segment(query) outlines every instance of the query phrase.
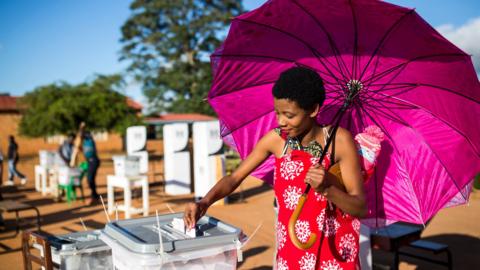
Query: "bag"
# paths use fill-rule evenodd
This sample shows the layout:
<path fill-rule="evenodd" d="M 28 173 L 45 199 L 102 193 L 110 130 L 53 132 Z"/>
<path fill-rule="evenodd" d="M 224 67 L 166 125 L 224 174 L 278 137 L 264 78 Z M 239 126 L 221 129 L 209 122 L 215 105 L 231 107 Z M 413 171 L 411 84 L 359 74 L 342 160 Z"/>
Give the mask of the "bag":
<path fill-rule="evenodd" d="M 367 127 L 364 132 L 360 133 L 355 136 L 355 140 L 361 164 L 361 170 L 363 177 L 364 183 L 368 182 L 373 174 L 376 163 L 377 157 L 379 156 L 381 148 L 381 143 L 384 139 L 384 134 L 378 126 L 371 125 Z M 328 171 L 336 177 L 338 182 L 340 182 L 342 186 L 344 186 L 339 163 L 336 163 L 330 167 Z M 332 152 L 334 152 L 334 147 L 333 148 Z"/>

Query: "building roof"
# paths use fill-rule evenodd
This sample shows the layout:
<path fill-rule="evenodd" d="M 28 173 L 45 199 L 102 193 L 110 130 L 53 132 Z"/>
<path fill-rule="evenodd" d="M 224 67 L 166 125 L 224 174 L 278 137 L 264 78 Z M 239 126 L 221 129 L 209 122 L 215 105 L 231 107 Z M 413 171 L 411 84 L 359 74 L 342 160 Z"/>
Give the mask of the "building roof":
<path fill-rule="evenodd" d="M 17 97 L 11 96 L 7 94 L 1 94 L 0 97 L 0 112 L 18 112 L 19 110 L 18 106 L 17 105 Z"/>
<path fill-rule="evenodd" d="M 126 98 L 127 106 L 128 106 L 136 111 L 140 111 L 144 108 L 143 107 L 141 104 L 129 97 Z"/>
<path fill-rule="evenodd" d="M 151 124 L 160 124 L 165 123 L 180 122 L 184 122 L 188 123 L 202 121 L 209 121 L 216 120 L 216 118 L 211 116 L 202 114 L 194 113 L 169 113 L 167 114 L 163 114 L 158 116 L 148 117 L 145 118 L 145 122 Z"/>

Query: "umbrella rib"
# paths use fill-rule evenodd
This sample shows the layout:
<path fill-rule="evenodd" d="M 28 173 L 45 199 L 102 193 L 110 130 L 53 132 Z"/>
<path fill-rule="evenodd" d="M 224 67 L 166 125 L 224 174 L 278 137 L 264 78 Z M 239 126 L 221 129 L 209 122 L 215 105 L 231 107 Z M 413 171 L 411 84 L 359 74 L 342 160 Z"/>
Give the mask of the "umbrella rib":
<path fill-rule="evenodd" d="M 391 89 L 386 89 L 387 84 L 383 84 L 381 89 L 373 91 L 373 90 L 368 91 L 367 94 L 362 95 L 361 98 L 364 101 L 376 102 L 380 101 L 395 105 L 401 105 L 404 107 L 406 106 L 405 103 L 395 102 L 389 100 L 385 100 L 388 98 L 383 96 L 380 100 L 378 97 L 374 97 L 373 93 L 374 94 L 378 93 L 381 91 L 389 90 Z M 405 87 L 393 88 L 392 89 L 406 88 L 406 89 L 400 92 L 394 94 L 398 95 L 411 91 L 416 86 L 403 86 Z M 417 107 L 409 106 L 411 107 L 406 107 L 409 109 L 414 109 Z"/>
<path fill-rule="evenodd" d="M 361 81 L 367 69 L 374 57 L 375 57 L 386 40 L 396 27 L 398 25 L 406 18 L 410 15 L 414 13 L 415 9 L 411 9 L 403 15 L 396 21 L 395 21 L 387 31 L 378 44 L 373 53 L 369 59 L 367 63 L 363 69 L 360 76 L 358 80 L 360 80 Z"/>
<path fill-rule="evenodd" d="M 402 125 L 408 125 L 408 123 L 404 122 L 401 118 L 397 118 L 395 113 L 392 112 L 391 109 L 390 109 L 383 104 L 379 103 L 377 103 L 378 106 L 382 106 L 382 108 L 388 110 L 391 114 L 386 113 L 385 111 L 381 110 L 376 106 L 368 104 L 364 104 L 373 111 L 375 111 L 379 114 L 383 115 L 385 118 L 390 119 L 390 120 Z"/>
<path fill-rule="evenodd" d="M 337 105 L 343 104 L 343 100 L 342 102 L 341 99 L 343 97 L 338 97 L 336 98 L 332 98 L 333 101 L 330 104 L 322 106 L 322 108 L 320 114 L 323 113 L 325 113 L 331 109 L 332 109 L 336 108 L 336 104 Z"/>
<path fill-rule="evenodd" d="M 210 100 L 216 99 L 215 98 L 223 96 L 237 92 L 239 92 L 247 89 L 251 87 L 255 87 L 265 85 L 272 84 L 276 81 L 263 81 L 265 82 L 260 82 L 253 84 L 251 84 L 247 86 L 235 88 L 232 91 L 220 94 L 218 94 L 212 97 L 208 97 L 210 98 Z"/>
<path fill-rule="evenodd" d="M 368 101 L 375 104 L 375 105 L 366 104 L 369 106 L 375 107 L 377 103 L 380 106 L 385 106 L 382 104 L 388 104 L 389 106 L 387 107 L 392 108 L 393 108 L 401 110 L 408 110 L 417 109 L 416 107 L 410 106 L 406 104 L 400 102 L 396 102 L 388 100 L 385 99 L 388 99 L 384 97 L 380 99 L 379 98 L 369 97 L 367 98 L 361 99 L 364 101 Z"/>
<path fill-rule="evenodd" d="M 257 25 L 265 27 L 286 35 L 298 41 L 308 48 L 317 59 L 320 64 L 323 65 L 326 70 L 330 73 L 331 77 L 336 79 L 338 84 L 339 83 L 340 83 L 336 77 L 330 69 L 326 66 L 324 62 L 319 59 L 320 57 L 322 58 L 328 63 L 338 72 L 345 78 L 345 76 L 341 70 L 336 69 L 335 65 L 331 64 L 327 59 L 327 58 L 322 55 L 316 50 L 306 42 L 298 37 L 292 34 L 278 28 L 274 27 L 273 26 L 261 23 L 247 20 L 238 18 L 235 18 L 234 20 Z"/>
<path fill-rule="evenodd" d="M 236 88 L 229 92 L 220 94 L 213 97 L 212 98 L 221 96 L 233 93 L 234 92 L 238 92 L 254 86 L 258 86 L 275 83 L 276 80 L 272 80 L 274 81 L 270 81 L 260 82 L 255 84 L 251 84 L 247 86 L 241 87 Z M 244 57 L 242 56 L 251 57 L 266 58 L 278 60 L 286 62 L 295 62 L 292 60 L 279 58 L 277 57 L 262 56 L 252 55 L 212 55 L 212 57 Z M 306 65 L 301 64 L 297 64 L 307 67 L 316 71 L 320 73 L 321 74 L 326 74 L 326 73 L 322 71 Z M 321 79 L 327 84 L 333 85 L 337 85 L 330 81 L 329 81 L 324 78 Z M 335 90 L 331 92 L 337 92 L 340 90 Z"/>
<path fill-rule="evenodd" d="M 306 67 L 315 71 L 321 74 L 324 74 L 332 76 L 332 75 L 325 72 L 314 67 L 300 63 L 296 62 L 294 63 L 298 66 L 301 66 Z M 334 85 L 338 85 L 339 81 L 338 82 L 338 78 L 334 77 L 331 77 L 337 81 L 337 84 L 334 83 L 330 81 L 325 80 L 323 76 L 321 80 L 329 84 Z"/>
<path fill-rule="evenodd" d="M 423 60 L 431 58 L 442 57 L 464 57 L 468 56 L 464 54 L 453 53 L 450 53 L 446 54 L 436 54 L 419 56 L 405 61 L 405 62 L 399 64 L 386 70 L 376 74 L 367 79 L 363 81 L 361 81 L 365 84 L 369 83 L 371 81 L 376 81 L 382 78 L 398 69 L 402 68 L 412 62 Z"/>
<path fill-rule="evenodd" d="M 459 192 L 461 193 L 464 198 L 465 202 L 468 199 L 464 197 L 460 187 L 458 185 L 453 179 L 453 177 L 447 168 L 444 163 L 438 156 L 431 146 L 417 130 L 402 118 L 401 117 L 399 114 L 398 117 L 402 119 L 405 126 L 411 129 L 419 138 L 423 138 L 423 141 L 425 144 L 430 150 L 434 155 L 435 157 L 441 164 L 447 173 Z M 424 111 L 420 107 L 419 109 L 423 111 Z M 428 113 L 429 112 L 425 111 L 426 112 Z M 441 118 L 436 118 L 439 119 Z"/>
<path fill-rule="evenodd" d="M 382 129 L 385 134 L 390 140 L 394 150 L 396 151 L 399 157 L 400 157 L 400 153 L 392 137 L 384 125 L 379 122 L 376 121 L 373 116 L 370 115 L 367 110 L 363 109 L 365 113 L 372 121 L 374 123 Z M 407 172 L 406 176 L 408 179 L 410 184 L 408 185 L 415 197 L 410 196 L 412 201 L 415 201 L 417 208 L 417 212 L 422 223 L 424 223 L 423 221 L 423 217 L 421 214 L 421 209 L 417 196 L 416 192 L 411 183 L 412 182 L 409 174 Z M 406 167 L 406 166 L 403 160 L 404 159 L 399 158 L 399 160 L 404 168 L 404 172 Z M 362 103 L 358 105 L 363 108 Z"/>
<path fill-rule="evenodd" d="M 342 66 L 348 73 L 348 69 L 346 64 L 340 56 L 341 55 L 338 48 L 330 34 L 314 15 L 309 12 L 308 10 L 295 0 L 291 0 L 291 2 L 298 6 L 301 10 L 313 19 L 326 35 L 328 39 L 330 47 L 334 53 L 335 58 L 337 62 L 337 64 L 340 68 L 340 70 L 342 70 Z M 345 78 L 346 78 L 345 74 L 341 71 L 339 73 Z M 351 76 L 352 78 L 352 74 L 348 74 Z M 337 59 L 340 58 L 340 61 Z"/>
<path fill-rule="evenodd" d="M 352 0 L 349 0 L 349 4 L 351 8 L 353 22 L 354 30 L 354 41 L 353 52 L 352 71 L 352 79 L 355 79 L 357 74 L 357 68 L 359 64 L 358 49 L 358 30 L 357 19 L 354 7 Z"/>
<path fill-rule="evenodd" d="M 356 103 L 354 103 L 354 106 L 359 114 L 360 114 L 360 117 L 359 118 L 361 122 L 361 126 L 365 127 L 365 126 L 367 122 L 367 120 L 364 113 L 363 112 L 361 107 L 360 104 Z"/>
<path fill-rule="evenodd" d="M 224 135 L 228 135 L 230 134 L 234 131 L 238 130 L 255 121 L 267 115 L 274 111 L 271 109 L 267 111 L 266 112 L 259 115 L 255 118 L 250 120 L 243 123 L 239 126 L 234 129 L 228 128 L 229 130 L 229 132 Z M 225 125 L 225 120 L 224 123 Z"/>
<path fill-rule="evenodd" d="M 461 93 L 455 91 L 449 88 L 443 87 L 437 85 L 422 83 L 417 83 L 400 82 L 396 83 L 389 83 L 389 85 L 393 85 L 404 86 L 406 87 L 410 86 L 415 88 L 421 86 L 429 87 L 434 89 L 448 92 L 455 95 L 466 99 L 477 104 L 480 104 L 480 101 L 478 101 L 472 98 Z M 381 90 L 374 90 L 376 91 L 369 91 L 376 94 L 381 92 L 379 91 Z"/>
<path fill-rule="evenodd" d="M 387 98 L 389 98 L 394 99 L 398 101 L 416 108 L 429 114 L 435 118 L 435 119 L 439 119 L 440 121 L 448 126 L 453 130 L 457 132 L 460 135 L 470 144 L 474 151 L 480 157 L 480 153 L 471 140 L 462 132 L 452 124 L 447 121 L 436 115 L 432 112 L 424 107 L 418 105 L 405 100 L 397 97 L 391 96 L 386 95 L 382 93 L 378 93 L 376 94 L 381 95 Z"/>

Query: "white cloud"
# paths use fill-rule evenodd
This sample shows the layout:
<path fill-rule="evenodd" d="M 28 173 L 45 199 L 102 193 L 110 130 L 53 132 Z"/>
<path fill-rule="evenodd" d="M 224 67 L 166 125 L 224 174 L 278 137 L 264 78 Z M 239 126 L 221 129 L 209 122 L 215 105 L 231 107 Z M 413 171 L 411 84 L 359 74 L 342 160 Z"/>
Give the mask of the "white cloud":
<path fill-rule="evenodd" d="M 436 28 L 441 34 L 465 52 L 472 55 L 472 57 L 477 74 L 480 78 L 480 17 L 469 20 L 467 23 L 456 28 L 450 24 L 441 25 Z"/>

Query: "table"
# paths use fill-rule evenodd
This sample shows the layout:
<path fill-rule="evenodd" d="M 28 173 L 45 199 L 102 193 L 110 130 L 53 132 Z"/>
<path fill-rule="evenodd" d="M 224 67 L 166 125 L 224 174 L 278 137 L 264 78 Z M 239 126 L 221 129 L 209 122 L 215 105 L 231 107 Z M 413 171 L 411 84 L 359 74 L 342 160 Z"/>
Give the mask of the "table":
<path fill-rule="evenodd" d="M 19 232 L 20 224 L 19 216 L 19 212 L 29 210 L 33 210 L 36 212 L 37 218 L 37 228 L 39 232 L 40 230 L 40 214 L 38 208 L 34 206 L 24 203 L 14 201 L 10 200 L 3 200 L 5 201 L 0 201 L 0 211 L 5 212 L 15 212 L 16 216 L 16 236 Z"/>
<path fill-rule="evenodd" d="M 395 223 L 388 226 L 381 228 L 371 230 L 371 238 L 372 248 L 376 249 L 380 249 L 386 251 L 394 253 L 394 262 L 393 269 L 398 269 L 399 259 L 399 248 L 402 246 L 407 245 L 414 241 L 419 240 L 423 227 L 419 226 L 411 225 L 400 223 Z"/>
<path fill-rule="evenodd" d="M 45 196 L 49 187 L 48 186 L 48 168 L 44 166 L 40 165 L 35 165 L 35 170 L 34 168 L 35 176 L 35 188 L 37 191 L 41 191 L 42 195 Z"/>
<path fill-rule="evenodd" d="M 149 186 L 148 179 L 146 175 L 131 176 L 111 175 L 107 175 L 107 185 L 108 207 L 108 211 L 111 215 L 114 211 L 114 187 L 123 188 L 124 190 L 124 205 L 118 205 L 118 210 L 125 212 L 125 218 L 130 218 L 132 213 L 143 213 L 144 216 L 148 216 L 149 208 Z M 131 202 L 132 193 L 131 192 L 132 187 L 142 187 L 142 192 L 143 208 L 139 209 L 132 207 Z"/>

